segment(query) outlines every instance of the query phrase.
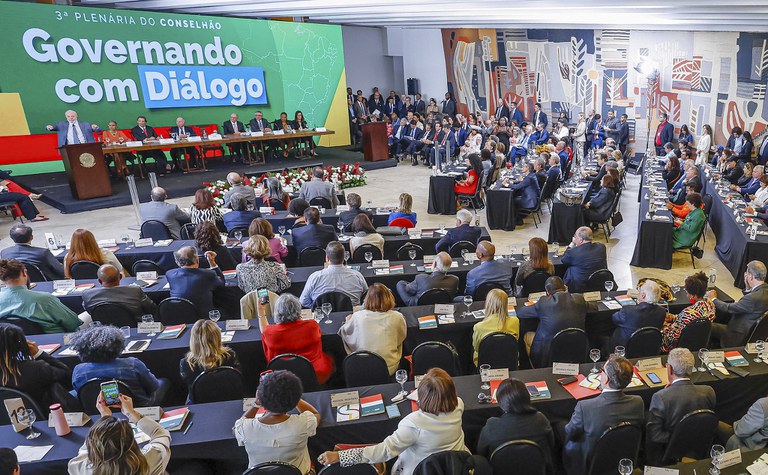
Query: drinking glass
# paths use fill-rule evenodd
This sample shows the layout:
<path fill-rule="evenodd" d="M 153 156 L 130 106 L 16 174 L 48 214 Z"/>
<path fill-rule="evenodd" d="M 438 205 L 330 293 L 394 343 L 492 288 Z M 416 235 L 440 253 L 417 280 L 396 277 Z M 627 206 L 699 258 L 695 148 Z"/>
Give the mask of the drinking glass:
<path fill-rule="evenodd" d="M 373 258 L 372 252 L 365 252 L 364 257 L 366 261 L 370 264 Z M 372 269 L 372 266 L 370 265 L 366 268 L 368 269 Z"/>
<path fill-rule="evenodd" d="M 284 226 L 279 226 L 278 229 L 279 234 L 282 236 L 286 231 L 286 227 Z"/>
<path fill-rule="evenodd" d="M 469 251 L 466 249 L 462 249 L 461 251 L 461 255 L 463 262 L 462 266 L 466 266 L 468 265 L 467 261 L 466 256 Z"/>
<path fill-rule="evenodd" d="M 710 268 L 708 276 L 709 276 L 709 286 L 714 288 L 715 287 L 716 279 L 716 271 L 714 268 Z"/>
<path fill-rule="evenodd" d="M 215 310 L 210 310 L 208 313 L 209 319 L 213 321 L 215 323 L 219 321 L 221 317 L 220 311 L 213 309 Z"/>
<path fill-rule="evenodd" d="M 523 247 L 522 250 L 522 252 L 524 260 L 528 260 L 530 255 L 530 252 L 528 247 Z"/>
<path fill-rule="evenodd" d="M 559 242 L 553 242 L 553 252 L 554 256 L 558 256 L 560 248 L 560 246 Z"/>
<path fill-rule="evenodd" d="M 347 261 L 347 262 L 351 259 L 351 255 L 349 251 L 345 251 L 345 261 Z"/>
<path fill-rule="evenodd" d="M 630 475 L 634 469 L 632 460 L 625 458 L 619 461 L 618 470 L 620 474 L 625 475 Z"/>
<path fill-rule="evenodd" d="M 316 309 L 312 312 L 313 314 L 313 318 L 319 326 L 323 319 L 323 313 L 321 309 Z"/>
<path fill-rule="evenodd" d="M 237 230 L 234 232 L 234 236 L 239 244 L 243 236 L 243 234 L 241 230 Z"/>
<path fill-rule="evenodd" d="M 142 315 L 141 319 L 143 323 L 154 323 L 154 316 L 151 314 L 144 314 L 146 315 Z M 156 335 L 156 332 L 152 332 L 147 335 L 151 337 Z"/>
<path fill-rule="evenodd" d="M 367 208 L 370 210 L 372 207 L 372 202 L 371 200 L 367 200 Z"/>
<path fill-rule="evenodd" d="M 757 350 L 757 355 L 755 359 L 753 360 L 757 363 L 759 363 L 763 361 L 762 359 L 762 355 L 765 348 L 765 341 L 763 340 L 757 340 L 755 343 L 755 347 Z"/>
<path fill-rule="evenodd" d="M 612 281 L 605 281 L 604 284 L 606 291 L 609 292 L 614 288 L 614 282 Z"/>
<path fill-rule="evenodd" d="M 509 258 L 510 261 L 514 260 L 514 256 L 516 253 L 516 247 L 514 246 L 510 246 L 509 249 L 510 253 Z"/>
<path fill-rule="evenodd" d="M 407 380 L 408 378 L 408 374 L 406 370 L 397 370 L 395 376 L 396 382 L 400 383 L 401 389 L 401 390 L 398 395 L 403 395 L 404 397 L 407 393 L 405 389 L 404 388 L 404 384 Z"/>
<path fill-rule="evenodd" d="M 481 390 L 490 390 L 490 385 L 488 379 L 488 374 L 491 368 L 489 364 L 483 364 L 479 366 L 480 371 L 482 384 L 481 385 Z"/>
<path fill-rule="evenodd" d="M 29 429 L 29 433 L 25 438 L 29 440 L 35 439 L 42 434 L 34 429 L 33 425 L 36 420 L 36 413 L 31 409 L 24 409 L 17 413 L 17 419 L 21 424 L 28 425 Z"/>
<path fill-rule="evenodd" d="M 121 242 L 126 243 L 130 242 L 130 236 L 127 234 L 122 234 L 120 238 Z"/>
<path fill-rule="evenodd" d="M 719 475 L 720 473 L 719 464 L 722 457 L 725 452 L 725 448 L 721 445 L 717 445 L 717 444 L 712 446 L 710 454 L 712 462 L 712 466 L 709 470 L 710 475 Z"/>
<path fill-rule="evenodd" d="M 415 249 L 411 249 L 408 251 L 408 255 L 410 259 L 412 262 L 410 266 L 413 267 L 415 266 L 415 263 L 413 263 L 417 255 L 417 253 Z"/>
<path fill-rule="evenodd" d="M 597 361 L 600 359 L 601 353 L 599 349 L 591 349 L 590 352 L 590 358 L 592 362 L 593 360 L 593 367 L 590 371 L 591 374 L 595 374 L 599 372 L 597 368 Z"/>
<path fill-rule="evenodd" d="M 322 304 L 321 309 L 326 318 L 325 322 L 323 323 L 327 324 L 331 324 L 333 322 L 332 321 L 329 317 L 333 309 L 331 303 L 327 302 L 326 302 Z"/>
<path fill-rule="evenodd" d="M 440 229 L 441 233 L 445 233 L 445 224 L 440 224 Z"/>
<path fill-rule="evenodd" d="M 467 309 L 465 313 L 464 314 L 465 317 L 469 317 L 471 315 L 469 311 L 470 308 L 473 302 L 473 297 L 470 295 L 465 295 L 463 298 L 463 302 L 465 305 Z"/>
<path fill-rule="evenodd" d="M 708 359 L 708 349 L 706 348 L 701 348 L 698 353 L 699 358 L 701 362 L 701 366 L 699 369 L 700 372 L 706 372 L 707 368 L 706 363 Z"/>
<path fill-rule="evenodd" d="M 339 221 L 337 223 L 337 227 L 339 230 L 339 234 L 343 234 L 344 224 L 339 218 Z"/>
<path fill-rule="evenodd" d="M 678 292 L 679 293 L 681 289 L 681 285 L 678 283 L 671 285 L 671 290 L 673 294 L 673 296 L 676 300 L 676 296 Z"/>
<path fill-rule="evenodd" d="M 624 358 L 626 351 L 624 346 L 616 346 L 614 352 L 617 355 Z"/>
<path fill-rule="evenodd" d="M 130 326 L 124 326 L 120 327 L 120 329 L 123 334 L 125 338 L 125 339 L 129 339 L 131 335 L 131 330 Z"/>

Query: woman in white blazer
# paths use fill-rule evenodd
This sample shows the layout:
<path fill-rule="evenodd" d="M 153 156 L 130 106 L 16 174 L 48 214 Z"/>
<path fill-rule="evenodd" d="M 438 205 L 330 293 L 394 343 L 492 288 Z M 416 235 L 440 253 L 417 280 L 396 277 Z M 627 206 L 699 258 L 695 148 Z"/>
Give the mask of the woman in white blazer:
<path fill-rule="evenodd" d="M 706 165 L 709 161 L 709 157 L 710 151 L 712 144 L 712 130 L 710 125 L 706 124 L 703 127 L 703 134 L 699 137 L 696 149 L 697 149 L 697 154 L 696 165 Z"/>

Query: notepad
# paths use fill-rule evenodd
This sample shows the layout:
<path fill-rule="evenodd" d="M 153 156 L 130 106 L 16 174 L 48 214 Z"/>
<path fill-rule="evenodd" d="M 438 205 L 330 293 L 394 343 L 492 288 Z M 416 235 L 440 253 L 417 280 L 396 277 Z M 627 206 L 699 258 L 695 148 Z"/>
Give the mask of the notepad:
<path fill-rule="evenodd" d="M 348 405 L 340 406 L 337 409 L 337 413 L 336 422 L 342 422 L 358 420 L 360 417 L 360 404 L 352 404 Z"/>
<path fill-rule="evenodd" d="M 135 340 L 130 342 L 123 351 L 123 354 L 129 354 L 140 353 L 144 351 L 150 344 L 150 340 Z"/>
<path fill-rule="evenodd" d="M 428 329 L 437 328 L 437 321 L 434 315 L 429 315 L 427 316 L 419 317 L 418 319 L 419 329 Z"/>
<path fill-rule="evenodd" d="M 181 428 L 190 412 L 188 407 L 181 408 L 165 412 L 160 419 L 159 424 L 168 431 L 175 431 Z"/>
<path fill-rule="evenodd" d="M 382 394 L 376 394 L 376 395 L 365 397 L 360 397 L 361 416 L 366 416 L 371 415 L 380 414 L 385 412 L 385 408 L 383 400 Z"/>
<path fill-rule="evenodd" d="M 595 389 L 585 388 L 579 384 L 587 378 L 583 375 L 579 373 L 576 377 L 578 381 L 564 385 L 563 388 L 567 391 L 577 400 L 588 398 L 600 394 L 601 391 L 599 389 Z"/>
<path fill-rule="evenodd" d="M 727 363 L 731 366 L 739 367 L 742 366 L 749 366 L 749 363 L 745 357 L 741 355 L 740 351 L 729 351 L 725 353 L 725 359 Z"/>
<path fill-rule="evenodd" d="M 633 305 L 637 305 L 636 304 L 635 300 L 627 295 L 622 295 L 618 296 L 613 297 L 617 302 L 623 306 Z"/>
<path fill-rule="evenodd" d="M 534 382 L 528 382 L 524 384 L 531 385 L 535 386 L 538 391 L 538 395 L 531 395 L 531 400 L 534 401 L 539 400 L 550 399 L 551 395 L 550 391 L 545 381 L 538 381 Z"/>
<path fill-rule="evenodd" d="M 180 324 L 166 327 L 164 331 L 156 338 L 160 339 L 174 339 L 179 337 L 186 329 L 186 324 Z"/>
<path fill-rule="evenodd" d="M 511 306 L 508 306 L 508 317 L 516 317 L 516 311 L 514 306 L 513 305 L 509 305 Z"/>
<path fill-rule="evenodd" d="M 402 264 L 400 265 L 394 265 L 389 267 L 389 273 L 392 274 L 403 274 L 404 272 L 404 268 Z"/>
<path fill-rule="evenodd" d="M 38 345 L 39 349 L 43 351 L 49 355 L 53 354 L 55 351 L 61 347 L 61 345 L 57 343 L 52 343 L 54 344 Z"/>

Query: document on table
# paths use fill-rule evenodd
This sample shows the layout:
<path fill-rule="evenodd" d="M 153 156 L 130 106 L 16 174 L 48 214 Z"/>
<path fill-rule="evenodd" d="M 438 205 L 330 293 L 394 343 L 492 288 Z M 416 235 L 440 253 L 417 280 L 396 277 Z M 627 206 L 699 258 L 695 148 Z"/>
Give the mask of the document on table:
<path fill-rule="evenodd" d="M 14 452 L 16 453 L 19 463 L 31 462 L 40 460 L 52 449 L 53 445 L 37 446 L 27 446 L 21 445 L 14 448 Z"/>

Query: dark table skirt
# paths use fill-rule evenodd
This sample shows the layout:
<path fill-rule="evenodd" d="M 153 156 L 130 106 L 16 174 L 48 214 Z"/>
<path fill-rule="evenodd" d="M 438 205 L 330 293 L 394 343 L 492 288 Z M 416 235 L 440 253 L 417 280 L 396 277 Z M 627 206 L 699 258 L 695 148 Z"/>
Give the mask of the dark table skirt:
<path fill-rule="evenodd" d="M 428 210 L 428 214 L 437 214 L 452 215 L 456 213 L 456 198 L 454 190 L 455 177 L 446 175 L 434 175 L 430 177 L 429 185 Z"/>
<path fill-rule="evenodd" d="M 486 192 L 486 212 L 487 222 L 490 229 L 500 229 L 508 231 L 514 231 L 516 223 L 514 195 L 514 191 L 508 190 L 492 190 L 488 189 Z"/>
<path fill-rule="evenodd" d="M 553 200 L 548 239 L 548 243 L 558 242 L 562 244 L 567 244 L 571 242 L 573 236 L 578 228 L 585 225 L 581 205 L 568 205 L 558 200 Z"/>

